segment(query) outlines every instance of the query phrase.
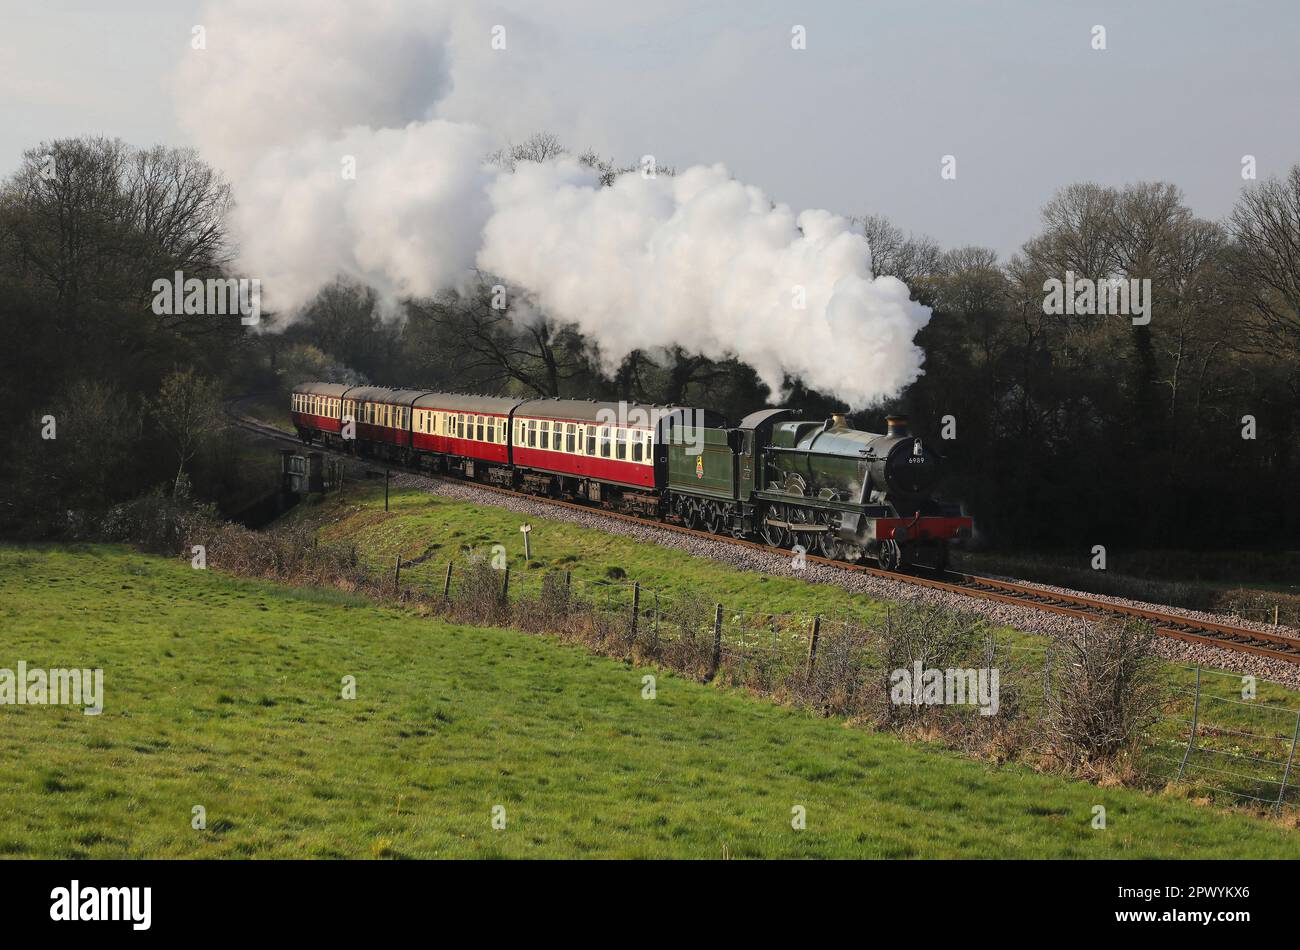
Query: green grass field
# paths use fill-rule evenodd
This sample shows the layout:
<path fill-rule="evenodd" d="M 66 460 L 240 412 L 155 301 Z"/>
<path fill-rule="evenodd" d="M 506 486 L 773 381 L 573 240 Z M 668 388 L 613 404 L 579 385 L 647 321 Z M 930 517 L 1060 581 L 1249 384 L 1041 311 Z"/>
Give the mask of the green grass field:
<path fill-rule="evenodd" d="M 869 621 L 885 610 L 885 604 L 832 585 L 741 570 L 725 563 L 554 520 L 524 516 L 499 507 L 472 504 L 412 490 L 390 492 L 390 512 L 383 511 L 383 485 L 354 483 L 348 491 L 296 509 L 287 519 L 316 527 L 323 541 L 356 544 L 359 553 L 387 572 L 398 554 L 407 559 L 428 555 L 429 561 L 403 572 L 404 583 L 440 592 L 447 560 L 461 558 L 466 547 L 485 553 L 496 543 L 505 544 L 512 565 L 514 590 L 530 589 L 547 570 L 571 570 L 576 581 L 587 585 L 624 584 L 633 579 L 667 597 L 690 593 L 723 602 L 727 609 L 727 643 L 735 644 L 733 620 L 753 631 L 762 645 L 764 617 L 771 614 L 813 615 Z M 1205 706 L 1207 729 L 1199 736 L 1200 747 L 1238 755 L 1235 760 L 1198 756 L 1189 761 L 1188 776 L 1196 784 L 1188 793 L 1211 797 L 1222 804 L 1240 804 L 1233 792 L 1266 798 L 1274 795 L 1287 758 L 1300 695 L 1275 684 L 1259 682 L 1257 702 L 1270 708 L 1240 705 L 1241 680 L 1230 676 L 1206 675 L 1202 681 L 1208 695 L 1217 697 Z M 1187 739 L 1194 671 L 1171 663 L 1167 675 L 1180 700 L 1153 732 L 1148 763 L 1156 775 L 1175 775 Z M 1009 629 L 997 630 L 998 640 L 1031 650 L 1042 650 L 1044 639 Z M 525 562 L 519 527 L 526 519 L 532 523 L 532 560 Z M 783 641 L 799 654 L 806 648 L 797 621 Z M 627 590 L 610 591 L 627 601 Z M 1247 776 L 1265 779 L 1264 785 L 1248 781 Z M 1238 775 L 1214 773 L 1227 768 Z"/>
<path fill-rule="evenodd" d="M 86 546 L 70 549 L 0 548 L 0 609 L 6 634 L 0 666 L 103 667 L 106 692 L 102 716 L 50 705 L 0 708 L 0 854 L 30 857 L 584 857 L 1299 857 L 1297 834 L 1276 825 L 1167 798 L 1092 786 L 1015 767 L 997 769 L 930 746 L 872 734 L 743 695 L 659 674 L 655 700 L 642 699 L 643 670 L 521 632 L 452 626 L 373 606 L 350 595 L 244 581 L 114 547 Z M 1092 808 L 1106 806 L 1108 829 L 1091 829 Z M 790 828 L 795 804 L 807 808 L 807 830 Z M 341 679 L 356 676 L 357 699 L 341 699 Z M 190 827 L 195 805 L 206 808 L 207 829 Z M 505 808 L 506 829 L 492 829 L 492 808 Z"/>

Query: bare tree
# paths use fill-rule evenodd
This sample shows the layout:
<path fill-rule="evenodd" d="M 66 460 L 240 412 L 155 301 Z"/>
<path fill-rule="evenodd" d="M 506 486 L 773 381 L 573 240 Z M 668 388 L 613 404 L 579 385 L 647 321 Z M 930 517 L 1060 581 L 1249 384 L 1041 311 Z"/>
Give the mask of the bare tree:
<path fill-rule="evenodd" d="M 440 330 L 440 337 L 455 355 L 454 362 L 459 376 L 485 379 L 500 385 L 514 382 L 542 396 L 559 396 L 566 381 L 590 371 L 585 341 L 575 328 L 559 324 L 533 309 L 520 295 L 506 295 L 507 306 L 493 306 L 500 298 L 494 291 L 496 279 L 480 274 L 476 290 L 468 295 L 454 295 L 437 300 L 411 303 L 412 312 L 437 324 Z"/>
<path fill-rule="evenodd" d="M 1250 330 L 1258 346 L 1279 349 L 1294 358 L 1300 354 L 1300 168 L 1300 164 L 1292 167 L 1283 179 L 1272 178 L 1244 189 L 1228 221 L 1235 244 L 1229 266 L 1236 278 L 1236 289 L 1250 316 Z"/>
<path fill-rule="evenodd" d="M 77 138 L 45 143 L 24 153 L 23 163 L 0 192 L 0 215 L 5 233 L 3 240 L 17 258 L 20 271 L 42 288 L 52 291 L 59 305 L 51 315 L 62 331 L 78 331 L 81 338 L 92 324 L 115 339 L 134 339 L 136 348 L 152 345 L 158 335 L 140 332 L 154 279 L 171 278 L 177 269 L 199 279 L 219 275 L 232 257 L 225 228 L 232 197 L 227 182 L 191 149 L 133 149 L 117 139 Z M 239 332 L 238 324 L 181 314 L 152 317 L 155 329 L 179 329 L 188 333 Z"/>
<path fill-rule="evenodd" d="M 540 131 L 519 143 L 511 143 L 489 154 L 486 159 L 488 163 L 511 172 L 515 170 L 519 162 L 544 162 L 568 153 L 568 151 L 556 136 L 548 131 Z"/>
<path fill-rule="evenodd" d="M 216 381 L 200 376 L 191 368 L 176 370 L 164 379 L 158 396 L 152 405 L 152 412 L 160 428 L 171 441 L 179 462 L 174 486 L 179 492 L 185 473 L 185 468 L 203 444 L 220 427 L 220 388 Z"/>
<path fill-rule="evenodd" d="M 894 276 L 910 286 L 917 278 L 933 274 L 940 268 L 941 249 L 930 237 L 906 234 L 881 214 L 850 218 L 851 222 L 863 230 L 870 248 L 872 272 L 877 276 Z"/>

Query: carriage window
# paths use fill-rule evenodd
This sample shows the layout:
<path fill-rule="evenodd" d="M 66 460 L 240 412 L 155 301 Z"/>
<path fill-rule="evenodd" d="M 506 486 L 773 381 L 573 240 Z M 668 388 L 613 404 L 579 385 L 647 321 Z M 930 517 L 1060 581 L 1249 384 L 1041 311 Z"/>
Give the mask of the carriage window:
<path fill-rule="evenodd" d="M 654 459 L 654 452 L 653 433 L 649 432 L 645 434 L 645 458 L 648 463 L 653 463 Z"/>
<path fill-rule="evenodd" d="M 641 462 L 643 459 L 643 454 L 644 444 L 637 433 L 633 432 L 632 437 L 633 440 L 631 444 L 632 453 L 631 460 L 634 462 Z"/>
<path fill-rule="evenodd" d="M 601 428 L 600 433 L 600 456 L 603 458 L 609 458 L 611 453 L 610 438 L 610 428 Z"/>
<path fill-rule="evenodd" d="M 504 418 L 498 418 L 496 422 L 496 440 L 497 444 L 505 445 L 506 440 L 506 422 Z"/>
<path fill-rule="evenodd" d="M 565 425 L 565 451 L 571 453 L 575 453 L 575 432 L 576 428 L 574 424 L 570 423 Z"/>
<path fill-rule="evenodd" d="M 620 460 L 626 459 L 627 455 L 627 432 L 624 428 L 616 430 L 616 458 Z"/>
<path fill-rule="evenodd" d="M 596 453 L 596 431 L 594 427 L 589 427 L 586 432 L 586 443 L 585 454 L 591 457 L 595 457 Z"/>
<path fill-rule="evenodd" d="M 530 449 L 536 446 L 536 426 L 537 424 L 535 420 L 527 420 L 527 445 Z"/>

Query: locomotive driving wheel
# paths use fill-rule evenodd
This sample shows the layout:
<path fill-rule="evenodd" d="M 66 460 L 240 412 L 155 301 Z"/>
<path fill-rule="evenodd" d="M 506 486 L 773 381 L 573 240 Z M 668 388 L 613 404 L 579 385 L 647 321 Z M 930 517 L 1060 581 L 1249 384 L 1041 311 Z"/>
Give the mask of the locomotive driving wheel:
<path fill-rule="evenodd" d="M 725 510 L 721 504 L 716 502 L 702 502 L 702 518 L 704 530 L 714 534 L 722 533 L 726 520 Z"/>
<path fill-rule="evenodd" d="M 770 505 L 764 509 L 762 515 L 763 521 L 760 533 L 765 543 L 771 546 L 781 548 L 789 548 L 792 542 L 790 530 L 780 525 L 769 524 L 768 519 L 785 522 L 786 518 L 783 507 L 779 505 Z"/>
<path fill-rule="evenodd" d="M 785 510 L 785 520 L 794 528 L 790 531 L 791 539 L 789 547 L 801 546 L 805 552 L 809 550 L 816 550 L 818 543 L 817 532 L 805 530 L 800 530 L 800 526 L 814 526 L 817 522 L 816 515 L 812 510 L 794 505 L 786 505 Z"/>
<path fill-rule="evenodd" d="M 891 539 L 880 541 L 876 557 L 879 565 L 882 569 L 890 571 L 898 570 L 902 559 L 902 552 L 898 543 Z"/>
<path fill-rule="evenodd" d="M 825 557 L 832 560 L 844 560 L 846 546 L 837 536 L 830 516 L 818 518 L 818 522 L 826 525 L 826 530 L 818 535 L 817 542 L 817 550 Z"/>

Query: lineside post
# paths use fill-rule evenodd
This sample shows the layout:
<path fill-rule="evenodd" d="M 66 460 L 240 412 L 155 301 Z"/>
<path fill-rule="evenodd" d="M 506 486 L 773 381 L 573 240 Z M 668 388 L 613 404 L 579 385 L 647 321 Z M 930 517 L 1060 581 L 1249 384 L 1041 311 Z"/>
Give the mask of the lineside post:
<path fill-rule="evenodd" d="M 632 603 L 631 626 L 631 637 L 635 639 L 638 629 L 638 623 L 640 599 L 640 593 L 641 591 L 639 581 L 635 581 L 633 587 Z"/>
<path fill-rule="evenodd" d="M 1275 814 L 1280 815 L 1281 810 L 1297 746 L 1297 742 L 1300 738 L 1300 712 L 1298 712 L 1291 745 L 1280 788 L 1278 800 L 1275 806 Z"/>
<path fill-rule="evenodd" d="M 710 669 L 707 679 L 711 680 L 715 677 L 720 665 L 721 655 L 722 627 L 723 605 L 719 603 L 715 607 L 714 628 L 714 639 Z"/>
<path fill-rule="evenodd" d="M 1199 719 L 1199 706 L 1201 694 L 1201 667 L 1198 663 L 1196 670 L 1196 678 L 1193 717 L 1189 741 L 1177 775 L 1176 781 L 1181 781 L 1187 762 L 1194 747 L 1197 734 Z"/>
<path fill-rule="evenodd" d="M 807 676 L 810 682 L 814 671 L 817 648 L 819 640 L 821 620 L 821 614 L 815 616 L 810 637 L 807 661 Z"/>
<path fill-rule="evenodd" d="M 443 591 L 443 597 L 444 601 L 449 600 L 449 594 L 451 585 L 454 561 L 449 561 L 445 575 Z"/>

